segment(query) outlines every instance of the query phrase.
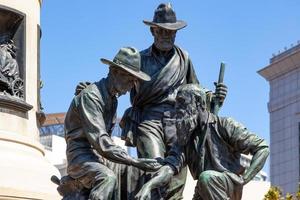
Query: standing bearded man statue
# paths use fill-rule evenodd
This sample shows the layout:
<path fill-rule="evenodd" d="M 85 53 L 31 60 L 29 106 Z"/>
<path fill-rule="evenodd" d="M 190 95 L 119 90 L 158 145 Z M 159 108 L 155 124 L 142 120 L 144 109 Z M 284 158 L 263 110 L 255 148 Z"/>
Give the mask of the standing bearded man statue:
<path fill-rule="evenodd" d="M 123 129 L 122 137 L 128 146 L 137 146 L 138 157 L 149 158 L 155 158 L 159 157 L 164 158 L 168 153 L 177 140 L 175 122 L 173 115 L 177 88 L 182 85 L 190 83 L 199 84 L 189 54 L 174 44 L 177 30 L 184 28 L 187 24 L 183 21 L 176 19 L 176 15 L 170 4 L 160 4 L 155 11 L 153 21 L 143 21 L 146 25 L 150 26 L 150 30 L 154 38 L 154 43 L 147 49 L 140 52 L 141 56 L 141 69 L 151 77 L 151 81 L 141 82 L 132 89 L 130 94 L 131 98 L 132 107 L 126 110 L 120 124 Z M 171 179 L 173 179 L 167 187 L 166 191 L 162 190 L 160 192 L 164 193 L 164 199 L 181 199 L 186 177 L 186 168 Z M 216 96 L 223 102 L 227 91 L 226 86 L 220 83 L 217 87 L 217 92 Z M 153 199 L 157 198 L 154 195 Z"/>

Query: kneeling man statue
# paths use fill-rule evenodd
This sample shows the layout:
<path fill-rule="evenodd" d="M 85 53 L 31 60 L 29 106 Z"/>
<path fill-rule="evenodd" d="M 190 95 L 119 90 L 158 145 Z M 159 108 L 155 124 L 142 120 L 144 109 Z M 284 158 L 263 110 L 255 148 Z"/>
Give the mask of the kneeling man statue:
<path fill-rule="evenodd" d="M 237 200 L 241 199 L 243 186 L 251 180 L 262 168 L 269 154 L 269 148 L 265 141 L 249 131 L 241 124 L 231 118 L 223 117 L 219 117 L 211 113 L 206 110 L 205 92 L 197 85 L 193 84 L 188 84 L 180 87 L 176 99 L 176 124 L 178 141 L 178 145 L 174 145 L 164 161 L 165 165 L 159 169 L 155 176 L 148 182 L 144 185 L 136 197 L 143 200 L 151 198 L 150 195 L 152 189 L 157 188 L 169 183 L 173 175 L 176 175 L 187 164 L 194 179 L 198 181 L 195 190 L 193 200 Z M 240 160 L 241 154 L 249 154 L 253 155 L 251 162 L 250 167 L 246 169 L 241 165 Z"/>

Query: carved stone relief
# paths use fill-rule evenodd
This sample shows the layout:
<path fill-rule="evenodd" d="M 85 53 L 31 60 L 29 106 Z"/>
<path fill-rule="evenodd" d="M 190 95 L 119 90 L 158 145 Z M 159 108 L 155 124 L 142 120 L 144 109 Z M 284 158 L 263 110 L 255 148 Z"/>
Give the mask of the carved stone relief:
<path fill-rule="evenodd" d="M 25 58 L 23 58 L 25 54 L 24 51 L 24 34 L 25 36 L 24 27 L 24 16 L 21 14 L 13 11 L 9 9 L 0 8 L 0 94 L 10 96 L 16 97 L 22 99 L 25 97 L 24 84 Z"/>

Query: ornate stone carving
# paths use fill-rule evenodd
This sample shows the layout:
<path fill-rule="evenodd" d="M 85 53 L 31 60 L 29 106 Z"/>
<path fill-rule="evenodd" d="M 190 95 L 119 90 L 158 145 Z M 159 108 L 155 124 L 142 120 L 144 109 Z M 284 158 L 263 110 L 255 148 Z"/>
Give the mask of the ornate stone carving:
<path fill-rule="evenodd" d="M 24 98 L 24 84 L 23 79 L 20 78 L 19 66 L 16 60 L 16 53 L 17 49 L 15 45 L 13 40 L 6 38 L 5 39 L 1 38 L 2 40 L 0 43 L 0 91 L 5 93 L 6 92 L 13 96 L 19 97 L 20 98 Z"/>
<path fill-rule="evenodd" d="M 24 100 L 24 60 L 23 56 L 24 42 L 24 28 L 23 30 L 24 22 L 24 17 L 22 14 L 12 11 L 14 10 L 4 8 L 0 8 L 0 94 L 5 95 L 16 97 Z"/>

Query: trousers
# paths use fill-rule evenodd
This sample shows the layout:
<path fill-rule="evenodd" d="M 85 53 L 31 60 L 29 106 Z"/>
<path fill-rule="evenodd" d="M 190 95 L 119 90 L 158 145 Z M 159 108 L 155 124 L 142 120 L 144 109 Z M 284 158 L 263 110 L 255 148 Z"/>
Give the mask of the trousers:
<path fill-rule="evenodd" d="M 138 156 L 144 158 L 165 158 L 170 150 L 177 140 L 175 121 L 172 117 L 171 113 L 167 111 L 162 114 L 152 113 L 149 112 L 144 114 L 143 119 L 138 126 L 138 131 L 136 140 Z M 187 169 L 185 166 L 180 173 L 173 177 L 171 181 L 167 187 L 163 188 L 159 191 L 165 200 L 178 200 L 183 198 L 182 195 L 184 188 L 186 180 Z"/>
<path fill-rule="evenodd" d="M 207 170 L 207 171 L 202 172 L 199 177 L 195 190 L 193 200 L 240 200 L 242 197 L 242 191 L 243 187 L 241 184 L 234 182 L 232 176 L 236 176 L 234 179 L 240 178 L 238 176 L 230 172 L 219 172 L 211 170 Z"/>

